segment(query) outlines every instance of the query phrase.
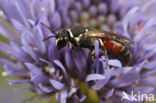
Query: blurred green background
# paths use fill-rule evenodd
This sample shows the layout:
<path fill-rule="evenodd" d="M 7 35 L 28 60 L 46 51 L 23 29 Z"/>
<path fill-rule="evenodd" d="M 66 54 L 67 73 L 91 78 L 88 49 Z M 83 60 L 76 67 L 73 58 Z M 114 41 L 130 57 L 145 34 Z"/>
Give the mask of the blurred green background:
<path fill-rule="evenodd" d="M 30 98 L 35 95 L 37 94 L 31 92 L 27 90 L 18 92 L 14 92 L 13 89 L 15 88 L 19 89 L 21 88 L 25 88 L 29 86 L 29 84 L 15 84 L 9 85 L 9 81 L 8 83 L 7 79 L 13 80 L 16 79 L 15 77 L 11 76 L 7 76 L 3 77 L 2 74 L 4 72 L 4 68 L 0 68 L 0 103 L 23 103 L 24 101 L 25 100 Z M 48 99 L 42 99 L 44 98 L 40 99 L 39 97 L 34 98 L 32 101 L 28 102 L 25 103 L 49 103 L 50 100 Z M 0 41 L 2 41 L 6 43 L 9 43 L 7 39 L 1 35 L 0 36 Z M 2 55 L 6 55 L 6 54 L 0 51 L 1 56 Z M 54 99 L 53 97 L 52 99 Z M 50 103 L 52 103 L 51 101 Z"/>
<path fill-rule="evenodd" d="M 1 73 L 0 78 L 0 103 L 23 103 L 24 101 L 25 100 L 30 98 L 35 95 L 37 94 L 31 92 L 27 90 L 18 92 L 14 92 L 13 89 L 16 88 L 24 88 L 30 86 L 27 84 L 15 84 L 9 85 L 7 79 L 15 79 L 15 77 L 11 76 L 2 77 L 2 72 L 4 72 L 4 69 L 2 68 L 0 68 L 0 75 Z M 46 99 L 41 98 L 43 99 L 41 99 L 37 97 L 35 98 L 31 101 L 29 102 L 25 102 L 28 103 L 53 103 L 51 102 L 50 101 L 50 100 L 46 98 Z M 54 103 L 56 103 L 55 101 Z"/>
<path fill-rule="evenodd" d="M 17 86 L 13 85 L 9 85 L 7 79 L 8 78 L 14 78 L 10 76 L 2 77 L 2 75 L 1 75 L 0 76 L 0 103 L 22 103 L 22 99 L 23 100 L 26 98 L 28 98 L 33 95 L 34 94 L 32 94 L 27 91 L 17 92 L 13 92 L 13 88 L 21 87 L 20 88 L 24 87 L 24 85 L 15 85 Z M 2 74 L 2 72 L 5 70 L 2 68 L 0 68 L 0 74 Z"/>

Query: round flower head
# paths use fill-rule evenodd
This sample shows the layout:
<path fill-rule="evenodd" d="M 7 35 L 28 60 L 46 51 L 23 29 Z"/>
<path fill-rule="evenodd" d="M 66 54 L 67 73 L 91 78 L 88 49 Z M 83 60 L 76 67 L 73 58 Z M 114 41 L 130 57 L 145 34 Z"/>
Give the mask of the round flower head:
<path fill-rule="evenodd" d="M 27 89 L 37 93 L 40 97 L 48 97 L 56 95 L 56 99 L 62 103 L 77 103 L 81 102 L 108 103 L 122 103 L 135 102 L 139 101 L 137 97 L 134 102 L 132 101 L 131 93 L 150 94 L 156 95 L 156 77 L 154 76 L 156 67 L 155 63 L 156 59 L 156 45 L 155 43 L 156 37 L 154 36 L 156 32 L 155 28 L 156 20 L 155 15 L 151 9 L 154 8 L 155 0 L 141 2 L 141 0 L 136 1 L 130 0 L 21 0 L 0 0 L 0 34 L 9 39 L 9 43 L 0 42 L 0 51 L 7 55 L 0 55 L 0 65 L 6 70 L 2 74 L 4 76 L 9 75 L 13 75 L 19 78 L 18 80 L 7 80 L 11 83 L 29 83 L 30 87 L 25 88 L 21 90 Z M 98 40 L 94 42 L 94 48 L 95 52 L 93 56 L 90 50 L 79 47 L 71 49 L 68 45 L 61 49 L 57 50 L 55 38 L 51 38 L 44 42 L 44 38 L 51 36 L 55 36 L 55 34 L 43 26 L 41 23 L 45 24 L 52 28 L 57 32 L 63 28 L 68 28 L 79 25 L 86 26 L 97 29 L 97 30 L 114 32 L 133 41 L 132 45 L 128 46 L 132 54 L 131 60 L 127 66 L 123 66 L 121 61 L 109 55 L 109 68 L 105 70 L 106 63 L 104 55 L 101 55 L 101 51 Z M 122 99 L 126 94 L 129 99 Z M 15 89 L 15 91 L 19 91 L 21 89 Z M 92 92 L 93 96 L 90 95 Z"/>

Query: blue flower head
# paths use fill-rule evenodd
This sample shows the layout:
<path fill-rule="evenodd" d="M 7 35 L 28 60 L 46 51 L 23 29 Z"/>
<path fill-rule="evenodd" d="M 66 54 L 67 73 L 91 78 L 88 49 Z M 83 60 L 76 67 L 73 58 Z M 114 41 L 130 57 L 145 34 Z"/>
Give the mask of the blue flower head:
<path fill-rule="evenodd" d="M 88 102 L 97 102 L 104 103 L 102 102 L 111 103 L 109 102 L 118 103 L 125 103 L 129 102 L 125 100 L 121 101 L 123 91 L 129 96 L 132 90 L 135 93 L 151 93 L 156 96 L 156 77 L 154 76 L 156 67 L 155 63 L 156 59 L 156 41 L 155 32 L 156 22 L 155 14 L 151 10 L 156 2 L 153 0 L 141 3 L 141 0 L 136 1 L 130 0 L 54 0 L 0 0 L 0 34 L 9 39 L 9 43 L 7 43 L 0 41 L 0 51 L 8 55 L 0 55 L 0 66 L 4 67 L 5 71 L 2 76 L 9 75 L 13 75 L 19 78 L 18 80 L 7 80 L 11 83 L 29 83 L 31 86 L 26 88 L 35 92 L 40 96 L 44 97 L 56 95 L 56 99 L 62 103 L 77 103 L 85 101 Z M 95 40 L 94 47 L 95 53 L 94 57 L 89 49 L 77 48 L 72 50 L 67 46 L 60 50 L 57 50 L 54 38 L 49 39 L 43 43 L 43 39 L 47 37 L 55 34 L 51 32 L 40 23 L 44 23 L 52 28 L 57 32 L 62 28 L 67 28 L 78 25 L 88 26 L 103 31 L 108 31 L 115 32 L 134 41 L 133 45 L 129 48 L 132 53 L 132 58 L 128 65 L 123 66 L 121 61 L 117 59 L 109 59 L 108 63 L 109 65 L 109 69 L 105 70 L 106 63 L 105 60 L 105 56 L 101 55 L 101 50 L 99 47 L 99 42 Z M 93 90 L 95 99 L 90 99 L 93 97 L 88 94 Z M 16 91 L 20 91 L 17 88 Z"/>

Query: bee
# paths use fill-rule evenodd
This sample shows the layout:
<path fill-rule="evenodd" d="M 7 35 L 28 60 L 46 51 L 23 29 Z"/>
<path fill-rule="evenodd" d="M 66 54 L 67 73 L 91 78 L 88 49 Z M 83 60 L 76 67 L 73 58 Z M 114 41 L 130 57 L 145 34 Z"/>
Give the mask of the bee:
<path fill-rule="evenodd" d="M 54 28 L 49 27 L 46 25 L 42 23 L 41 24 L 47 28 L 56 35 L 54 36 L 50 36 L 44 39 L 43 41 L 45 41 L 49 39 L 50 38 L 55 37 L 56 39 L 56 46 L 58 50 L 62 49 L 64 47 L 68 44 L 69 44 L 73 47 L 78 47 L 91 49 L 89 50 L 94 51 L 94 43 L 97 39 L 99 42 L 100 48 L 103 50 L 105 58 L 106 58 L 106 69 L 108 66 L 108 57 L 107 52 L 109 52 L 119 59 L 122 63 L 123 64 L 125 65 L 130 61 L 131 57 L 131 53 L 127 46 L 127 45 L 132 43 L 132 40 L 126 38 L 119 35 L 118 34 L 106 31 L 102 31 L 98 30 L 83 26 L 77 26 L 66 29 L 62 29 L 57 32 L 59 33 L 57 33 L 52 29 Z"/>

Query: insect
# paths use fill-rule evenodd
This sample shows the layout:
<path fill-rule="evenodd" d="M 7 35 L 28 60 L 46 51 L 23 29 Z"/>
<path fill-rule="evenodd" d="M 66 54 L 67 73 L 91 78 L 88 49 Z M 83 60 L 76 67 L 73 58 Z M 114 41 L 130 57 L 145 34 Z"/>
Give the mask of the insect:
<path fill-rule="evenodd" d="M 50 38 L 55 37 L 56 39 L 56 46 L 58 50 L 59 50 L 64 47 L 68 44 L 69 44 L 74 47 L 88 48 L 89 49 L 92 51 L 94 51 L 94 44 L 95 40 L 98 40 L 99 42 L 100 48 L 103 50 L 105 58 L 106 58 L 106 69 L 108 66 L 108 57 L 107 52 L 113 53 L 112 54 L 116 57 L 121 60 L 121 61 L 123 64 L 127 64 L 129 61 L 131 57 L 131 53 L 127 46 L 126 45 L 130 43 L 132 43 L 132 41 L 124 37 L 118 35 L 114 33 L 105 31 L 101 31 L 87 27 L 82 26 L 78 26 L 67 29 L 62 29 L 56 33 L 53 29 L 42 23 L 42 25 L 49 29 L 49 30 L 55 34 L 55 36 L 50 36 L 44 39 L 44 41 L 48 40 Z"/>

